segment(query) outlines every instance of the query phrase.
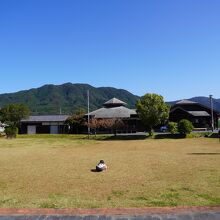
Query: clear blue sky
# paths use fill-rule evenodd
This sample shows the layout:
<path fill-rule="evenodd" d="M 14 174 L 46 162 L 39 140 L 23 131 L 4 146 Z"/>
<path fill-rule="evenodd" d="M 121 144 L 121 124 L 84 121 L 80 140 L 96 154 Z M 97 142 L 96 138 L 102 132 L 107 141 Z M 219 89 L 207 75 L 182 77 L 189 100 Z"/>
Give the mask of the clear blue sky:
<path fill-rule="evenodd" d="M 220 98 L 220 0 L 214 0 L 0 0 L 0 93 L 12 92 L 41 86 L 45 84 L 61 84 L 66 82 L 79 83 L 87 83 L 96 87 L 109 86 L 126 89 L 139 96 L 149 92 L 159 93 L 164 96 L 166 101 L 212 94 L 216 98 Z"/>

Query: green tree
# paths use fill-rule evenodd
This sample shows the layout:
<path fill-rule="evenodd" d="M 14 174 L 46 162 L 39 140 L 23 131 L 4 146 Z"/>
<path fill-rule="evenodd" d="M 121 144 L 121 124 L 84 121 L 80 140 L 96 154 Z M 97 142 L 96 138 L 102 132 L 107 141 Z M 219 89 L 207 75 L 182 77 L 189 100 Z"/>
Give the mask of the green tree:
<path fill-rule="evenodd" d="M 20 120 L 29 116 L 29 111 L 28 107 L 23 104 L 10 104 L 0 109 L 0 121 L 5 123 L 7 126 L 5 130 L 7 137 L 16 137 L 16 136 L 18 132 L 18 128 L 20 125 Z"/>
<path fill-rule="evenodd" d="M 20 122 L 21 119 L 26 118 L 29 116 L 29 110 L 27 106 L 23 104 L 10 104 L 0 109 L 0 121 L 6 123 L 13 125 L 17 127 L 19 126 Z"/>
<path fill-rule="evenodd" d="M 84 116 L 85 116 L 85 112 L 83 108 L 82 110 L 81 108 L 79 109 L 69 117 L 67 119 L 65 123 L 69 125 L 71 129 L 70 132 L 72 133 L 76 133 L 78 134 L 80 129 L 85 126 L 86 120 Z"/>
<path fill-rule="evenodd" d="M 169 122 L 168 125 L 168 129 L 171 134 L 174 134 L 178 132 L 178 124 L 175 122 Z"/>
<path fill-rule="evenodd" d="M 5 133 L 8 139 L 9 138 L 16 138 L 16 137 L 18 133 L 18 128 L 16 126 L 12 124 L 8 124 L 5 128 Z"/>
<path fill-rule="evenodd" d="M 188 120 L 187 119 L 183 119 L 179 121 L 178 126 L 178 130 L 180 134 L 185 134 L 183 135 L 190 134 L 192 132 L 193 128 L 194 128 L 192 123 Z"/>
<path fill-rule="evenodd" d="M 142 122 L 146 127 L 148 131 L 150 136 L 154 135 L 153 134 L 153 128 L 161 124 L 164 124 L 167 120 L 169 116 L 169 106 L 165 103 L 163 98 L 161 95 L 153 94 L 146 94 L 138 100 L 136 104 L 137 111 Z"/>

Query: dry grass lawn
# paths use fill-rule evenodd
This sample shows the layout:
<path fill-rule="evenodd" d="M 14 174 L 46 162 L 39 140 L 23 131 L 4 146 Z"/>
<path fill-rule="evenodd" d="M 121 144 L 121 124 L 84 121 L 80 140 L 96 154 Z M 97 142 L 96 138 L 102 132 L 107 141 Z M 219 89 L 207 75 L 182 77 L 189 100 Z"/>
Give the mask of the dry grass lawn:
<path fill-rule="evenodd" d="M 111 141 L 88 140 L 78 139 L 71 137 L 60 138 L 55 136 L 51 138 L 42 136 L 37 138 L 30 137 L 7 140 L 0 137 L 0 207 L 30 207 L 53 208 L 76 207 L 86 208 L 103 207 L 135 207 L 158 206 L 197 205 L 220 205 L 220 145 L 217 139 L 200 138 L 192 139 L 182 139 L 174 140 L 170 139 L 156 140 L 151 139 L 143 140 Z M 109 168 L 108 172 L 96 173 L 90 171 L 100 159 L 104 159 Z"/>

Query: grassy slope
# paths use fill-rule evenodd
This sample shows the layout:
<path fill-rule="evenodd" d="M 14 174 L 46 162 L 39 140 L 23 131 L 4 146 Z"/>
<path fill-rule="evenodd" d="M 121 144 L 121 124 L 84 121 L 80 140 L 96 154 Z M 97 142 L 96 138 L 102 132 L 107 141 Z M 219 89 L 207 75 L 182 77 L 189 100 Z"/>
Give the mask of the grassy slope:
<path fill-rule="evenodd" d="M 220 205 L 220 145 L 216 139 L 206 139 L 202 138 L 194 139 L 162 140 L 101 141 L 77 139 L 73 136 L 71 137 L 57 138 L 57 137 L 20 138 L 13 140 L 0 139 L 0 207 L 51 207 L 55 208 L 60 207 L 85 207 L 89 208 L 98 207 L 132 207 L 155 206 L 198 205 Z M 109 167 L 109 171 L 102 173 L 94 173 L 90 171 L 100 159 L 104 159 Z"/>

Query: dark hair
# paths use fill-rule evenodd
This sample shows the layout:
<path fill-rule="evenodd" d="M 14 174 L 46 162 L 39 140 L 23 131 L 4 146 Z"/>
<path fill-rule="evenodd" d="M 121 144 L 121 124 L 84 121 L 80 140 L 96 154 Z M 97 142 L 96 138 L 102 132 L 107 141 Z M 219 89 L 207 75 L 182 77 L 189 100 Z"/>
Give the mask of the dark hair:
<path fill-rule="evenodd" d="M 104 160 L 100 160 L 100 163 L 104 163 Z"/>

